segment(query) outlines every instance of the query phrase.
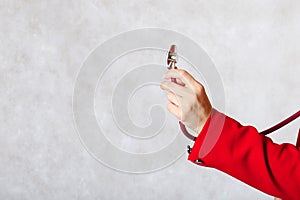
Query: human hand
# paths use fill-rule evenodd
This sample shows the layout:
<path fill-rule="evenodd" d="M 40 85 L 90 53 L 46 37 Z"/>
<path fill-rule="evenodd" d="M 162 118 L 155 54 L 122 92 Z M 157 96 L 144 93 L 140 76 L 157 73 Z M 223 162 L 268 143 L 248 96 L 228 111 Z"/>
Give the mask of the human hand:
<path fill-rule="evenodd" d="M 176 83 L 168 81 L 163 81 L 160 86 L 163 90 L 168 91 L 167 96 L 169 103 L 167 107 L 170 112 L 178 118 L 178 120 L 182 122 L 187 126 L 199 134 L 203 127 L 206 121 L 209 117 L 212 111 L 212 107 L 210 102 L 207 96 L 203 85 L 193 78 L 187 71 L 180 69 L 172 69 L 168 70 L 164 77 L 166 79 L 176 78 Z"/>

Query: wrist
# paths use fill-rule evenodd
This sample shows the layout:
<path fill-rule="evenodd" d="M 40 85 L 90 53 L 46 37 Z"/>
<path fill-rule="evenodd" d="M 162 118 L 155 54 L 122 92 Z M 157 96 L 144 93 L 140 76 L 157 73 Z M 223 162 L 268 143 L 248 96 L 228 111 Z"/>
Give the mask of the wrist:
<path fill-rule="evenodd" d="M 213 108 L 211 108 L 207 114 L 203 117 L 202 118 L 199 122 L 199 123 L 196 130 L 197 134 L 197 136 L 200 134 L 203 128 L 207 122 L 210 117 L 211 117 Z"/>

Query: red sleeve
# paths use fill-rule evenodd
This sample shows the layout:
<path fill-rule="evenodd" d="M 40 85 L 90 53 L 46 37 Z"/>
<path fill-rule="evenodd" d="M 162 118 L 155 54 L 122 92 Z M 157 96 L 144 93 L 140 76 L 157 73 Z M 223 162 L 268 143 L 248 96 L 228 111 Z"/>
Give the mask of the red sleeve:
<path fill-rule="evenodd" d="M 270 195 L 284 199 L 292 200 L 300 199 L 300 149 L 293 145 L 285 143 L 280 145 L 272 142 L 270 138 L 259 134 L 255 128 L 251 126 L 243 126 L 238 122 L 231 118 L 213 109 L 212 114 L 206 122 L 202 130 L 198 136 L 188 157 L 190 161 L 201 166 L 211 167 L 224 172 L 255 188 Z M 207 142 L 213 143 L 206 139 L 210 135 L 216 135 L 215 141 L 213 146 L 208 153 L 203 156 L 200 152 Z M 215 134 L 216 130 L 212 127 L 220 126 L 221 119 L 226 119 L 222 121 L 223 126 L 220 130 L 220 134 Z"/>

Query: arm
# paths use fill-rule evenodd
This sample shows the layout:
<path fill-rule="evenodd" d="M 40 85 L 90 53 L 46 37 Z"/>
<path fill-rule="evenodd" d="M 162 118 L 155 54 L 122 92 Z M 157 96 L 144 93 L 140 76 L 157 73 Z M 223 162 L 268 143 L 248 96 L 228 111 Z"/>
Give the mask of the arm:
<path fill-rule="evenodd" d="M 259 134 L 255 128 L 250 126 L 243 126 L 233 119 L 213 109 L 212 108 L 202 85 L 193 78 L 190 74 L 183 70 L 175 69 L 177 70 L 169 70 L 165 76 L 166 80 L 174 77 L 178 80 L 178 84 L 165 81 L 161 84 L 161 88 L 168 91 L 168 98 L 170 102 L 168 106 L 169 111 L 173 114 L 187 126 L 199 133 L 188 159 L 197 164 L 203 166 L 212 167 L 224 172 L 266 193 L 275 196 L 288 199 L 298 199 L 300 196 L 300 185 L 298 182 L 300 179 L 300 156 L 299 149 L 293 145 L 289 144 L 283 144 L 279 145 L 272 142 L 270 138 Z M 194 162 L 199 159 L 202 162 Z"/>
<path fill-rule="evenodd" d="M 281 145 L 273 143 L 271 139 L 263 135 L 260 135 L 254 127 L 248 126 L 243 126 L 232 118 L 226 116 L 218 111 L 214 110 L 211 116 L 210 116 L 196 140 L 188 159 L 193 162 L 198 159 L 202 159 L 203 163 L 198 165 L 215 168 L 232 176 L 253 187 L 273 196 L 276 196 L 285 199 L 299 199 L 300 195 L 300 186 L 299 182 L 300 178 L 300 151 L 296 146 L 289 144 L 281 144 Z M 211 134 L 209 126 L 216 126 L 220 118 L 225 117 L 225 122 L 219 138 L 210 152 L 204 157 L 199 156 L 206 136 Z"/>

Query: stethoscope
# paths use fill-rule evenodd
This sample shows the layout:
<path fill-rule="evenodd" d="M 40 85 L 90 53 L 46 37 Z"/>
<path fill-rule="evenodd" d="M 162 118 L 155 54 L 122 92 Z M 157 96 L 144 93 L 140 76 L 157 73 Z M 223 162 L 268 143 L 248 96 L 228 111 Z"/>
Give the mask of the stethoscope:
<path fill-rule="evenodd" d="M 176 45 L 171 45 L 170 49 L 168 53 L 167 60 L 168 69 L 177 69 L 176 65 L 178 58 Z M 188 132 L 184 124 L 180 121 L 179 122 L 179 123 L 181 130 L 186 137 L 191 140 L 195 141 L 196 139 L 196 137 L 195 137 Z M 176 78 L 171 78 L 171 81 L 175 83 L 176 83 Z"/>
<path fill-rule="evenodd" d="M 261 132 L 259 133 L 265 135 L 266 135 L 275 131 L 281 128 L 294 120 L 300 116 L 300 110 L 297 112 L 281 122 L 273 126 L 272 127 Z M 177 49 L 176 45 L 171 45 L 170 49 L 167 56 L 167 61 L 168 69 L 177 69 L 176 62 L 177 64 L 178 57 L 177 53 Z M 196 140 L 196 137 L 190 134 L 187 130 L 184 124 L 180 121 L 179 122 L 179 123 L 181 130 L 186 137 L 191 140 L 194 141 Z M 171 81 L 176 83 L 176 78 L 171 78 Z"/>

